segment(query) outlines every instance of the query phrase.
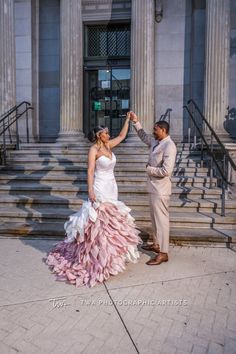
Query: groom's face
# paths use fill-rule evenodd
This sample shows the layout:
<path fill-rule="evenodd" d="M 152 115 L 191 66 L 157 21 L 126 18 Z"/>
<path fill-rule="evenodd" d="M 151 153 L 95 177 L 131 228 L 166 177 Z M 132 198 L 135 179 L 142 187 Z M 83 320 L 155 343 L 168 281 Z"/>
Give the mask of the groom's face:
<path fill-rule="evenodd" d="M 155 139 L 160 140 L 162 139 L 163 131 L 164 130 L 157 125 L 154 125 L 153 130 L 153 135 Z"/>
<path fill-rule="evenodd" d="M 153 135 L 156 140 L 160 140 L 164 139 L 167 135 L 166 130 L 165 128 L 162 128 L 157 125 L 154 125 L 153 130 Z"/>

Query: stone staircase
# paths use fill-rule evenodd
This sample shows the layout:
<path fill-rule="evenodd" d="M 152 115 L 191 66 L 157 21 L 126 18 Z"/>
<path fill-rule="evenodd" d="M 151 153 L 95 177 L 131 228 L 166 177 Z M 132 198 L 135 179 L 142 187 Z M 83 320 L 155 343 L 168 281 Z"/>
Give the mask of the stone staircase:
<path fill-rule="evenodd" d="M 87 183 L 86 179 L 87 163 L 87 155 L 89 144 L 64 146 L 60 144 L 31 144 L 21 144 L 21 150 L 11 152 L 8 161 L 8 165 L 0 168 L 0 232 L 1 236 L 64 237 L 63 224 L 71 214 L 79 209 L 82 203 L 87 197 Z M 171 241 L 180 244 L 184 243 L 197 244 L 207 243 L 228 244 L 236 241 L 236 200 L 226 200 L 226 216 L 221 218 L 221 190 L 217 185 L 217 179 L 213 178 L 213 188 L 209 189 L 209 181 L 208 170 L 206 166 L 200 167 L 200 159 L 199 152 L 192 150 L 190 144 L 177 143 L 178 150 L 177 161 L 172 180 L 173 185 L 170 209 L 171 235 Z M 119 199 L 125 202 L 132 210 L 132 214 L 135 218 L 137 224 L 145 238 L 150 233 L 151 227 L 146 187 L 145 165 L 148 157 L 148 149 L 141 143 L 131 140 L 120 145 L 115 151 L 117 162 L 115 173 L 119 189 Z"/>

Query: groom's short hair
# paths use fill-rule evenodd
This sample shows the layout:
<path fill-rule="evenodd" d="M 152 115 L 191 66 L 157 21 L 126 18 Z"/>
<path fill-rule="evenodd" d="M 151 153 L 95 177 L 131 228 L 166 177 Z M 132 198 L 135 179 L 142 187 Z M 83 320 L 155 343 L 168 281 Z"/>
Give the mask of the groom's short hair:
<path fill-rule="evenodd" d="M 169 129 L 170 127 L 168 122 L 164 121 L 159 121 L 155 122 L 154 126 L 158 126 L 163 129 L 165 129 L 167 134 L 169 133 Z"/>

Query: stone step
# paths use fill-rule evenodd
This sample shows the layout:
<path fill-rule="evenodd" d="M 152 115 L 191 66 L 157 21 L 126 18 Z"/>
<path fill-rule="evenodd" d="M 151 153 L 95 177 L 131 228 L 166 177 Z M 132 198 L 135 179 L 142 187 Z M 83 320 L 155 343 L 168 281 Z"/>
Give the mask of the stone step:
<path fill-rule="evenodd" d="M 170 213 L 170 225 L 176 227 L 186 228 L 190 227 L 199 229 L 200 228 L 212 228 L 215 226 L 219 228 L 232 229 L 236 229 L 236 211 L 232 213 L 228 213 L 225 217 L 220 216 L 219 214 L 206 212 L 202 213 L 197 213 L 199 212 L 194 213 L 176 212 L 175 211 Z M 141 212 L 137 211 L 132 213 L 135 218 L 136 222 L 140 224 L 143 228 L 150 225 L 150 215 L 149 211 L 145 213 L 142 210 Z"/>
<path fill-rule="evenodd" d="M 35 183 L 15 183 L 12 185 L 0 185 L 0 194 L 24 194 L 37 196 L 38 194 L 55 195 L 63 196 L 64 195 L 73 196 L 77 196 L 82 198 L 86 195 L 87 197 L 87 184 L 82 184 L 64 185 L 59 183 L 51 185 L 46 185 Z M 183 198 L 188 196 L 192 198 L 219 198 L 222 192 L 220 188 L 215 187 L 211 189 L 204 187 L 193 187 L 177 186 L 172 189 L 172 194 L 177 196 Z M 119 187 L 119 194 L 126 194 L 133 195 L 133 197 L 138 199 L 140 195 L 148 195 L 145 187 L 139 185 L 137 186 L 127 186 L 123 185 Z"/>
<path fill-rule="evenodd" d="M 236 213 L 228 213 L 228 216 L 222 217 L 215 213 L 206 213 L 202 214 L 196 213 L 170 212 L 170 226 L 185 228 L 185 227 L 200 228 L 212 228 L 215 226 L 219 228 L 230 229 L 236 229 Z M 24 210 L 14 207 L 8 208 L 0 207 L 0 222 L 27 222 L 28 220 L 42 222 L 60 222 L 64 223 L 75 210 L 57 208 L 56 213 L 52 208 L 48 209 L 44 208 L 36 210 L 30 207 L 25 207 Z M 135 219 L 138 226 L 142 226 L 143 229 L 150 228 L 151 225 L 150 212 L 137 211 L 133 210 L 131 214 Z"/>
<path fill-rule="evenodd" d="M 73 158 L 77 156 L 87 156 L 88 152 L 88 148 L 81 148 L 75 149 L 60 149 L 62 150 L 54 149 L 48 150 L 44 149 L 32 150 L 15 150 L 10 152 L 10 156 L 13 158 L 24 156 L 44 157 L 68 157 Z M 130 157 L 135 158 L 135 157 L 139 158 L 140 156 L 144 156 L 147 158 L 149 154 L 149 149 L 145 147 L 144 149 L 139 148 L 135 149 L 128 149 L 114 148 L 114 152 L 118 160 L 121 157 Z M 177 157 L 201 156 L 201 152 L 197 150 L 177 150 Z"/>
<path fill-rule="evenodd" d="M 210 229 L 200 229 L 184 228 L 184 229 L 172 227 L 170 230 L 170 241 L 175 244 L 180 245 L 187 245 L 185 244 L 194 245 L 205 245 L 206 243 L 213 244 L 224 244 L 228 247 L 230 243 L 236 243 L 236 234 L 235 230 L 223 229 L 216 229 L 218 228 Z M 151 236 L 150 239 L 151 242 Z"/>
<path fill-rule="evenodd" d="M 81 142 L 75 143 L 32 143 L 26 144 L 28 143 L 22 143 L 20 144 L 20 148 L 21 150 L 48 149 L 48 150 L 55 149 L 66 149 L 70 150 L 77 149 L 90 149 L 88 148 L 92 145 L 86 138 L 81 144 Z M 117 147 L 114 149 L 123 149 L 136 147 L 141 148 L 148 148 L 145 144 L 138 139 L 137 140 L 128 142 L 130 141 L 127 140 L 122 143 Z M 184 149 L 194 149 L 194 147 L 193 143 L 186 143 L 178 142 L 174 144 L 176 144 L 177 148 Z"/>
<path fill-rule="evenodd" d="M 199 176 L 208 175 L 209 173 L 209 169 L 206 167 L 194 167 L 186 166 L 188 167 L 175 166 L 174 171 L 173 169 L 173 174 L 184 175 L 190 175 L 190 173 L 194 175 L 194 174 L 198 174 Z"/>
<path fill-rule="evenodd" d="M 39 172 L 43 174 L 48 173 L 65 172 L 66 174 L 73 173 L 77 174 L 82 171 L 80 170 L 87 171 L 87 165 L 83 165 L 83 167 L 80 165 L 66 164 L 50 166 L 51 165 L 37 165 L 31 164 L 27 166 L 23 165 L 4 166 L 0 166 L 1 173 L 8 173 L 12 174 L 17 173 L 17 174 L 22 173 L 32 173 Z M 174 173 L 182 175 L 185 174 L 189 175 L 192 174 L 197 174 L 200 176 L 205 176 L 208 172 L 208 168 L 204 167 L 180 167 L 176 166 L 174 169 Z M 115 170 L 116 176 L 119 172 L 121 174 L 125 173 L 126 174 L 128 173 L 134 175 L 141 174 L 146 175 L 145 166 L 133 166 L 127 165 L 122 168 L 116 166 Z"/>
<path fill-rule="evenodd" d="M 46 184 L 62 183 L 67 185 L 71 183 L 86 183 L 87 179 L 87 172 L 80 172 L 79 175 L 71 175 L 69 176 L 65 174 L 53 174 L 47 175 L 49 174 L 19 175 L 0 175 L 0 184 L 7 184 L 24 183 L 35 182 L 39 183 Z M 203 177 L 181 176 L 172 176 L 172 185 L 198 186 L 205 186 L 209 187 L 210 181 L 210 177 Z M 130 176 L 124 173 L 123 175 L 116 175 L 116 180 L 119 185 L 123 185 L 124 184 L 129 185 L 133 185 L 137 183 L 141 186 L 146 187 L 147 176 Z M 216 186 L 217 181 L 216 177 L 212 179 L 213 186 Z"/>
<path fill-rule="evenodd" d="M 67 163 L 71 162 L 76 163 L 87 163 L 88 158 L 85 154 L 77 155 L 79 154 L 71 155 L 44 155 L 46 156 L 38 155 L 33 156 L 30 154 L 26 155 L 22 154 L 20 155 L 13 155 L 8 159 L 9 163 L 25 162 L 26 163 L 39 163 L 39 164 L 47 162 L 48 163 L 53 163 L 58 162 L 63 163 Z M 137 154 L 133 156 L 121 154 L 117 159 L 117 164 L 126 163 L 138 164 L 142 162 L 146 164 L 148 159 L 148 155 L 141 154 Z M 177 157 L 176 161 L 179 165 L 180 162 L 201 162 L 201 155 L 181 155 Z"/>
<path fill-rule="evenodd" d="M 50 155 L 54 154 L 63 155 L 63 154 L 68 155 L 77 155 L 83 154 L 87 155 L 90 148 L 90 146 L 79 145 L 75 147 L 69 147 L 65 146 L 59 147 L 40 147 L 40 144 L 38 147 L 33 149 L 19 147 L 21 148 L 18 150 L 12 150 L 8 153 L 13 156 L 16 155 L 26 154 L 35 155 Z M 144 145 L 125 145 L 116 147 L 111 150 L 116 154 L 131 155 L 137 155 L 137 153 L 145 154 L 149 154 L 150 149 L 151 148 L 143 144 Z M 180 146 L 177 146 L 177 153 L 179 154 L 183 153 L 184 154 L 197 154 L 197 155 L 201 153 L 201 149 L 197 148 L 192 148 Z"/>
<path fill-rule="evenodd" d="M 221 229 L 202 229 L 184 228 L 184 229 L 172 227 L 170 229 L 170 242 L 174 244 L 182 245 L 186 244 L 193 245 L 219 244 L 227 246 L 231 243 L 235 243 L 236 239 L 235 230 Z M 30 238 L 36 238 L 55 239 L 55 243 L 59 240 L 63 240 L 65 235 L 63 223 L 55 222 L 54 224 L 50 223 L 40 223 L 32 221 L 24 222 L 11 223 L 5 222 L 0 225 L 0 236 L 5 237 Z M 151 242 L 152 237 L 151 234 L 146 234 L 147 231 L 143 233 L 145 239 L 149 236 Z"/>
<path fill-rule="evenodd" d="M 87 183 L 86 179 L 88 150 L 91 145 L 85 141 L 84 145 L 80 143 L 67 145 L 59 144 L 21 144 L 21 151 L 11 151 L 10 165 L 0 168 L 0 196 L 1 200 L 0 215 L 0 220 L 3 224 L 0 228 L 0 232 L 3 236 L 26 235 L 33 237 L 64 237 L 63 224 L 73 212 L 80 208 L 83 200 L 87 199 Z M 236 200 L 226 200 L 226 217 L 221 217 L 221 189 L 216 187 L 209 189 L 208 169 L 205 162 L 201 168 L 200 150 L 194 150 L 192 144 L 183 144 L 177 143 L 177 160 L 172 179 L 173 183 L 173 192 L 170 203 L 171 241 L 175 243 L 186 243 L 195 244 L 210 242 L 227 244 L 236 240 Z M 133 139 L 123 143 L 114 150 L 117 157 L 117 162 L 115 173 L 119 190 L 119 199 L 131 208 L 138 227 L 142 230 L 143 234 L 151 232 L 151 226 L 147 192 L 146 191 L 146 173 L 145 168 L 148 157 L 148 148 L 137 139 Z"/>
<path fill-rule="evenodd" d="M 65 159 L 42 159 L 40 161 L 33 159 L 31 160 L 22 158 L 15 161 L 8 160 L 8 167 L 18 165 L 23 165 L 25 169 L 29 169 L 30 165 L 36 165 L 38 169 L 42 169 L 49 165 L 52 168 L 63 165 L 64 166 L 72 165 L 77 166 L 81 168 L 87 168 L 87 160 L 82 161 L 82 159 L 77 161 L 72 161 Z M 117 161 L 115 170 L 130 168 L 136 168 L 139 170 L 145 170 L 147 160 L 137 161 L 132 160 L 125 159 Z M 200 160 L 193 160 L 184 159 L 176 162 L 175 169 L 183 169 L 187 167 L 191 167 L 195 168 L 199 167 L 206 167 L 206 163 L 201 166 Z"/>
<path fill-rule="evenodd" d="M 31 207 L 36 209 L 41 208 L 51 208 L 55 209 L 60 208 L 78 210 L 82 204 L 85 199 L 77 198 L 71 198 L 52 196 L 36 196 L 34 197 L 22 195 L 7 195 L 1 194 L 1 204 L 4 208 L 8 208 L 12 206 L 16 207 L 17 206 L 22 209 L 24 207 Z M 172 195 L 170 202 L 170 211 L 195 212 L 214 212 L 220 215 L 221 209 L 221 200 L 196 199 L 192 199 L 194 200 L 174 198 Z M 123 195 L 120 199 L 122 201 L 133 210 L 147 212 L 149 208 L 148 196 L 144 197 L 139 197 L 139 199 L 135 199 L 128 196 Z M 236 200 L 225 200 L 225 206 L 226 212 L 232 212 L 236 210 Z"/>
<path fill-rule="evenodd" d="M 221 199 L 200 199 L 179 198 L 173 194 L 170 199 L 170 210 L 175 211 L 179 211 L 183 210 L 183 212 L 205 212 L 203 211 L 210 212 L 214 212 L 220 215 L 221 211 Z M 128 195 L 124 195 L 119 199 L 122 201 L 132 209 L 137 210 L 145 211 L 149 210 L 149 205 L 148 196 L 139 197 L 139 199 L 135 199 Z M 225 200 L 225 206 L 226 212 L 232 212 L 236 211 L 236 200 Z"/>

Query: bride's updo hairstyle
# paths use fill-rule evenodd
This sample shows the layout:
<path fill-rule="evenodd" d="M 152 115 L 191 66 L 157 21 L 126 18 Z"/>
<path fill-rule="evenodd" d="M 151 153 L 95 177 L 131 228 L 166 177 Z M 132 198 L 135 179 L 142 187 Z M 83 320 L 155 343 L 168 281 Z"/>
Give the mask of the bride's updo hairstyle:
<path fill-rule="evenodd" d="M 102 130 L 106 129 L 106 127 L 102 125 L 101 126 L 97 126 L 92 130 L 88 133 L 88 140 L 92 142 L 92 143 L 97 142 L 98 139 L 97 134 L 97 133 L 102 131 Z"/>

